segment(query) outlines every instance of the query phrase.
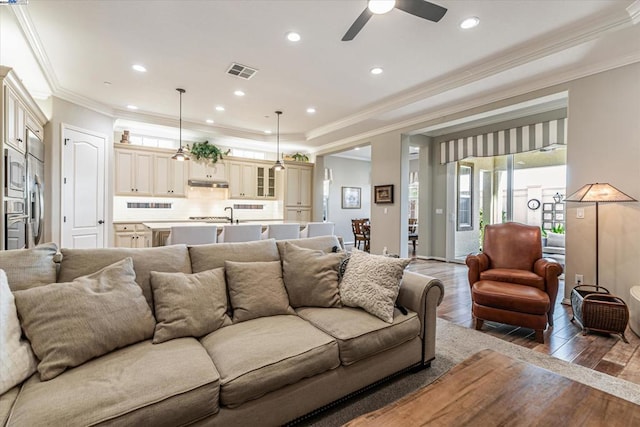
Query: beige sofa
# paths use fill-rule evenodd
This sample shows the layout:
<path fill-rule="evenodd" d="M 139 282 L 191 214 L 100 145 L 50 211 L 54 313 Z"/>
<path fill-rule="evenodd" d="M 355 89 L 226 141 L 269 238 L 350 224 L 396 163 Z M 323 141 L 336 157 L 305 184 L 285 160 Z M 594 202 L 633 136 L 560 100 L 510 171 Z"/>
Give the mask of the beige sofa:
<path fill-rule="evenodd" d="M 0 425 L 19 426 L 151 425 L 156 426 L 200 425 L 279 425 L 296 419 L 400 371 L 428 366 L 435 355 L 436 308 L 443 298 L 443 286 L 438 279 L 404 271 L 397 303 L 406 309 L 405 315 L 396 307 L 392 323 L 387 323 L 359 308 L 334 308 L 300 307 L 290 314 L 266 316 L 228 324 L 201 338 L 183 337 L 156 344 L 148 339 L 120 348 L 69 369 L 52 379 L 43 382 L 37 373 L 0 396 Z M 140 249 L 109 248 L 103 249 L 57 249 L 52 243 L 34 249 L 0 252 L 0 267 L 6 271 L 12 292 L 37 286 L 57 286 L 52 282 L 68 282 L 129 257 L 133 260 L 135 279 L 152 310 L 154 301 L 150 281 L 151 271 L 195 273 L 223 266 L 226 261 L 251 262 L 280 262 L 283 242 L 266 240 L 252 243 L 228 243 L 187 247 L 183 245 Z M 340 243 L 332 236 L 293 240 L 297 246 L 329 252 Z"/>

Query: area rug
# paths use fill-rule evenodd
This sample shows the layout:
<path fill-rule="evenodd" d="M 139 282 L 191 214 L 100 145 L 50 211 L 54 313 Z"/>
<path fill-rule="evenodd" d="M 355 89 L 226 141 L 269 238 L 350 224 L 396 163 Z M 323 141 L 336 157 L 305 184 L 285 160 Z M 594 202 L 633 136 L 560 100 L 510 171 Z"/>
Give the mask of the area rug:
<path fill-rule="evenodd" d="M 459 326 L 442 319 L 437 319 L 436 358 L 432 363 L 431 368 L 415 373 L 411 373 L 400 376 L 374 389 L 340 404 L 298 424 L 302 425 L 322 427 L 339 426 L 361 415 L 378 409 L 412 392 L 433 382 L 457 364 L 479 351 L 485 349 L 492 349 L 514 358 L 543 368 L 576 381 L 593 387 L 640 405 L 640 386 L 629 382 L 516 345 L 477 331 Z"/>

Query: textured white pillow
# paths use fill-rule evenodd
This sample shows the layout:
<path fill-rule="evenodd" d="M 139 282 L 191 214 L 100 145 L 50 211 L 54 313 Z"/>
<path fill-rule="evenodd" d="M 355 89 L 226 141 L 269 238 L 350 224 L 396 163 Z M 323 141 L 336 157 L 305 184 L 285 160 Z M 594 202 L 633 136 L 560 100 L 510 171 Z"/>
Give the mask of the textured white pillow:
<path fill-rule="evenodd" d="M 0 344 L 0 389 L 0 395 L 4 393 L 22 382 L 36 372 L 37 360 L 28 341 L 21 339 L 22 333 L 17 313 L 14 297 L 8 285 L 7 277 L 4 270 L 0 270 Z"/>
<path fill-rule="evenodd" d="M 404 270 L 411 260 L 370 254 L 353 249 L 340 286 L 340 297 L 343 305 L 362 308 L 371 314 L 376 316 L 388 323 L 392 323 L 395 304 Z"/>

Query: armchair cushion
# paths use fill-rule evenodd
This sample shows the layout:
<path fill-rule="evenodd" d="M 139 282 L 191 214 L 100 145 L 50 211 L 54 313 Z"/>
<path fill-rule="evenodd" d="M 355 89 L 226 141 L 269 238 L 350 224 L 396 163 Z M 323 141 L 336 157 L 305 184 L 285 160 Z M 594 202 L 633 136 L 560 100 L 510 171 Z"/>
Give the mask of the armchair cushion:
<path fill-rule="evenodd" d="M 480 273 L 480 280 L 488 280 L 493 281 L 506 282 L 535 287 L 544 291 L 545 287 L 544 278 L 531 271 L 519 270 L 507 268 L 495 268 L 484 271 Z"/>
<path fill-rule="evenodd" d="M 546 314 L 549 309 L 550 301 L 549 297 L 545 292 L 530 286 L 526 286 L 515 284 L 485 280 L 481 280 L 473 285 L 472 290 L 472 296 L 475 303 L 484 306 L 530 314 Z"/>

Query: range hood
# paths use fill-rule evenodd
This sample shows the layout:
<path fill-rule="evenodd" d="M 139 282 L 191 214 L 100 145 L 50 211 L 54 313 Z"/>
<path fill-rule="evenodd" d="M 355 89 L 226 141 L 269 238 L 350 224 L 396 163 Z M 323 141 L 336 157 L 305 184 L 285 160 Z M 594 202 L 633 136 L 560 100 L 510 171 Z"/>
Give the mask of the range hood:
<path fill-rule="evenodd" d="M 228 182 L 223 181 L 205 180 L 193 179 L 188 180 L 188 185 L 192 187 L 211 188 L 228 188 L 229 186 Z"/>

